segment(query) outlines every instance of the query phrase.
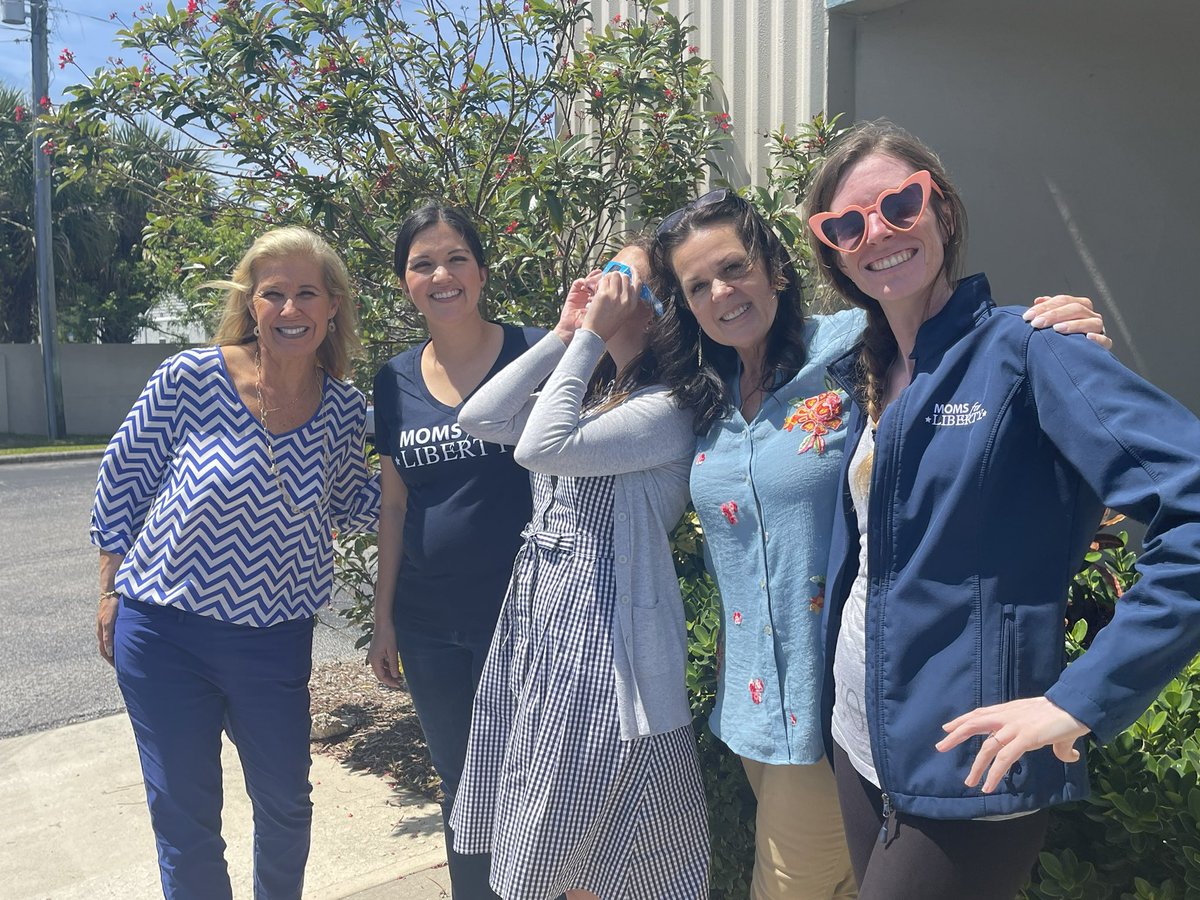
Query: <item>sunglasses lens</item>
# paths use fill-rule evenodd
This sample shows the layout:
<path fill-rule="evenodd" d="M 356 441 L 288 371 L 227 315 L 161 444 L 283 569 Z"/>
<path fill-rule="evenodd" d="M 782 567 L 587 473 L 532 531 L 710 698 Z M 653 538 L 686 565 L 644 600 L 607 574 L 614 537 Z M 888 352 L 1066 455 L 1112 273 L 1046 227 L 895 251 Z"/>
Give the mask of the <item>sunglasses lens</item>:
<path fill-rule="evenodd" d="M 821 229 L 825 237 L 831 244 L 844 251 L 852 251 L 857 248 L 862 239 L 865 229 L 865 221 L 862 214 L 856 210 L 851 210 L 838 217 L 825 220 L 821 225 Z"/>
<path fill-rule="evenodd" d="M 915 225 L 921 214 L 924 207 L 924 192 L 921 184 L 913 183 L 898 192 L 884 197 L 879 205 L 880 214 L 892 227 L 902 229 L 910 229 Z"/>
<path fill-rule="evenodd" d="M 671 213 L 662 220 L 655 232 L 656 236 L 665 234 L 678 225 L 687 212 L 694 209 L 720 203 L 732 196 L 737 196 L 733 192 L 727 189 L 716 189 L 705 194 Z"/>

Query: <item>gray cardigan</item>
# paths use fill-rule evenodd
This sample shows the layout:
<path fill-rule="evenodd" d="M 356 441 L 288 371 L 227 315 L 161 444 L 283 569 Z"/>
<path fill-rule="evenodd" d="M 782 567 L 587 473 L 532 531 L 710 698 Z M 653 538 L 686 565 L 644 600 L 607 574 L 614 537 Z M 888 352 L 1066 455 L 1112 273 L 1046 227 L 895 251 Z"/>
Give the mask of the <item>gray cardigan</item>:
<path fill-rule="evenodd" d="M 580 416 L 587 384 L 605 348 L 600 336 L 581 328 L 568 347 L 552 332 L 485 384 L 466 402 L 459 415 L 459 425 L 473 436 L 498 443 L 515 444 L 515 460 L 531 471 L 564 476 L 614 476 L 613 542 L 617 601 L 613 618 L 613 663 L 622 740 L 665 732 L 690 724 L 691 718 L 685 683 L 686 633 L 682 601 L 667 537 L 687 505 L 690 461 L 694 451 L 693 416 L 671 400 L 667 388 L 655 385 L 635 392 L 619 406 L 601 413 Z M 550 375 L 540 394 L 534 391 Z"/>

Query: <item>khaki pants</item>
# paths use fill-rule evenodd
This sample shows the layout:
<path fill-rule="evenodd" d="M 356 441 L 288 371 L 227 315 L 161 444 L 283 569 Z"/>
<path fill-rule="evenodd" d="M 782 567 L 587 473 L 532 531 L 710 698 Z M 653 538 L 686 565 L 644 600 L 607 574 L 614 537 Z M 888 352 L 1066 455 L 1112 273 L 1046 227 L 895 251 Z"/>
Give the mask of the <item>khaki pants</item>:
<path fill-rule="evenodd" d="M 756 849 L 750 900 L 850 900 L 858 895 L 845 838 L 834 776 L 827 762 L 823 760 L 813 765 L 771 765 L 743 758 L 742 763 L 758 802 L 756 822 Z"/>

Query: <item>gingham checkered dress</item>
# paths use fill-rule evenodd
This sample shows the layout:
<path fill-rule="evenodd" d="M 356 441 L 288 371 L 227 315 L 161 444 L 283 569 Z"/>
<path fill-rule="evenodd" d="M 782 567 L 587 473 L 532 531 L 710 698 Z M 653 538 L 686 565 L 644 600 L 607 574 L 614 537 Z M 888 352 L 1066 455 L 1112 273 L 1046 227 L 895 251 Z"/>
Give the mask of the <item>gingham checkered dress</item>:
<path fill-rule="evenodd" d="M 518 558 L 475 701 L 466 765 L 451 818 L 458 852 L 492 854 L 491 887 L 506 900 L 553 900 L 568 889 L 586 889 L 606 900 L 699 900 L 707 897 L 708 834 L 705 802 L 691 727 L 629 741 L 620 740 L 612 654 L 612 623 L 615 589 L 612 549 L 613 477 L 576 478 L 534 474 L 534 515 Z"/>

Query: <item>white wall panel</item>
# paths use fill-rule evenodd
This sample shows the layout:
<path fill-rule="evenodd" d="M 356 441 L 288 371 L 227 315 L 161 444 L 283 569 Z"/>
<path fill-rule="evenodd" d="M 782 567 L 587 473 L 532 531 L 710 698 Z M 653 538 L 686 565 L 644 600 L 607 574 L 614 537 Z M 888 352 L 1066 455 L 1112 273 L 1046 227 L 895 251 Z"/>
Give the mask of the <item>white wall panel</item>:
<path fill-rule="evenodd" d="M 790 130 L 823 108 L 824 84 L 825 12 L 821 0 L 668 0 L 667 9 L 696 28 L 692 39 L 718 76 L 712 109 L 730 113 L 733 125 L 728 151 L 717 161 L 728 180 L 734 186 L 764 181 L 763 170 L 768 161 L 765 135 L 783 124 Z M 596 28 L 601 28 L 618 14 L 628 18 L 636 15 L 636 4 L 627 0 L 588 0 Z"/>

